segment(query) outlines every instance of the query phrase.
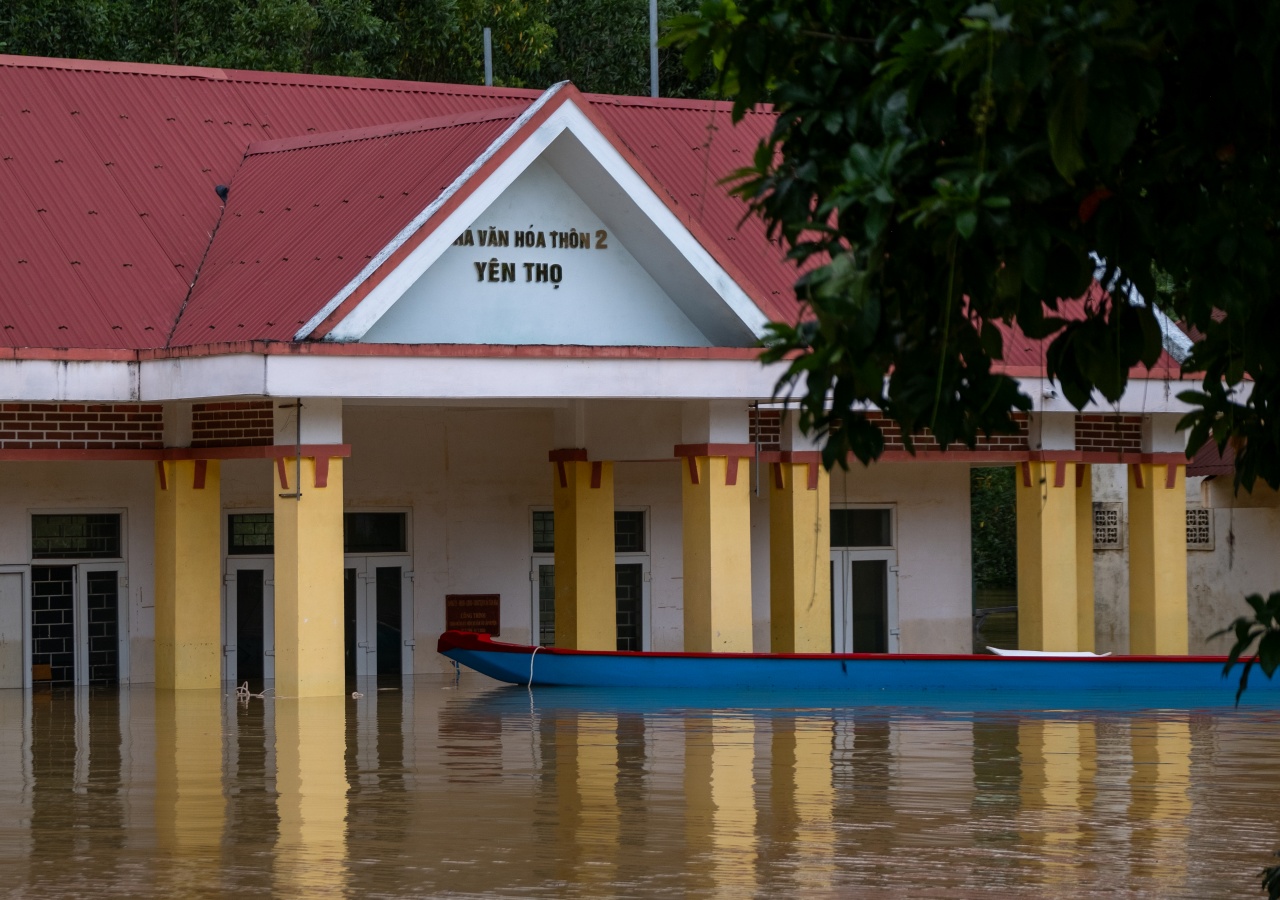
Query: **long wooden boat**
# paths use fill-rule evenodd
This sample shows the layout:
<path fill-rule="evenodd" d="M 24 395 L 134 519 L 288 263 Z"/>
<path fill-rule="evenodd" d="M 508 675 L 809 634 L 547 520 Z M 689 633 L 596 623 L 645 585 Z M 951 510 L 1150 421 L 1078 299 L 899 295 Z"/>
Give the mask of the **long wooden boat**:
<path fill-rule="evenodd" d="M 1225 656 L 1147 656 L 875 654 L 800 654 L 589 651 L 536 647 L 495 641 L 488 635 L 448 630 L 439 637 L 438 651 L 452 660 L 499 681 L 516 685 L 752 691 L 937 692 L 1015 691 L 1021 694 L 1075 695 L 1086 692 L 1158 695 L 1181 707 L 1181 695 L 1193 695 L 1198 704 L 1231 705 L 1235 699 L 1239 668 L 1224 676 Z M 1255 672 L 1245 699 L 1270 705 L 1280 701 L 1280 679 L 1273 681 Z"/>

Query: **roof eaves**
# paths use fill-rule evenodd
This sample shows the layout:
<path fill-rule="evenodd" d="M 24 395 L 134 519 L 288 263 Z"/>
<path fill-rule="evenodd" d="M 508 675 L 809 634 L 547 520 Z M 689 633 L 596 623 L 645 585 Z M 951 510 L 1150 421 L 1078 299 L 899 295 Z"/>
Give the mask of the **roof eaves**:
<path fill-rule="evenodd" d="M 668 209 L 769 320 L 778 321 L 788 318 L 782 305 L 774 301 L 768 291 L 752 279 L 724 253 L 722 245 L 712 237 L 704 225 L 674 198 L 667 187 L 630 147 L 610 124 L 588 103 L 582 105 L 584 114 L 662 201 Z M 724 103 L 716 102 L 711 107 L 717 110 L 728 111 Z"/>

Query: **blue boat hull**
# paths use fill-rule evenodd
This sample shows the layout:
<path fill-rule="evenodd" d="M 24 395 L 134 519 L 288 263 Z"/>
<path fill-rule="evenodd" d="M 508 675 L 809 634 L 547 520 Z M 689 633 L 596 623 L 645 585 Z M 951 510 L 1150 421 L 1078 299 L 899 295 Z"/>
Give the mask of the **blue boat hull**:
<path fill-rule="evenodd" d="M 844 654 L 724 654 L 579 651 L 532 647 L 492 641 L 488 636 L 446 631 L 440 638 L 438 650 L 450 659 L 497 680 L 518 685 L 624 688 L 689 688 L 742 691 L 945 692 L 1017 691 L 1021 693 L 1072 695 L 1089 692 L 1174 696 L 1219 697 L 1222 705 L 1233 704 L 1239 669 L 1225 677 L 1223 657 L 1005 657 L 966 655 Z M 1271 703 L 1280 698 L 1280 683 L 1254 675 L 1247 696 Z"/>

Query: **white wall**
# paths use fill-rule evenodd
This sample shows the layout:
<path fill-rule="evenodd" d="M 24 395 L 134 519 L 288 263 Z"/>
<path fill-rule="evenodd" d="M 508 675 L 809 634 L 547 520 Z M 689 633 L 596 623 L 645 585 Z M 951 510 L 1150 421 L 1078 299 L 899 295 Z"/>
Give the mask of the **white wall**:
<path fill-rule="evenodd" d="M 450 246 L 362 338 L 367 342 L 707 346 L 711 343 L 636 260 L 620 240 L 545 161 L 535 161 L 466 231 L 467 246 Z M 574 249 L 553 246 L 553 233 L 567 233 L 574 231 Z M 506 236 L 507 248 L 481 245 L 491 229 Z M 541 237 L 542 247 L 514 246 L 525 235 Z M 510 264 L 510 280 L 500 281 L 502 263 Z M 587 239 L 588 249 L 577 248 L 579 233 Z M 543 279 L 530 266 L 541 266 Z"/>
<path fill-rule="evenodd" d="M 1095 625 L 1095 652 L 1120 654 L 1127 653 L 1129 645 L 1127 494 L 1127 466 L 1094 464 L 1091 468 L 1092 494 L 1093 502 L 1122 502 L 1121 523 L 1123 549 L 1095 550 L 1093 554 L 1094 563 Z"/>
<path fill-rule="evenodd" d="M 895 540 L 898 553 L 898 597 L 901 652 L 968 653 L 972 648 L 972 610 L 969 467 L 966 463 L 880 463 L 868 468 L 855 463 L 847 473 L 833 473 L 832 504 L 887 504 L 895 507 Z"/>

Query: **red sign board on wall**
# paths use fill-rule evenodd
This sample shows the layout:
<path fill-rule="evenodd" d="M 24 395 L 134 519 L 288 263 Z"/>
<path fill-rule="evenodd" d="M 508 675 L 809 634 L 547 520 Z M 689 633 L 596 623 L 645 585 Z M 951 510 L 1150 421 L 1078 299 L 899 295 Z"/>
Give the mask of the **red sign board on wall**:
<path fill-rule="evenodd" d="M 500 594 L 450 594 L 445 596 L 446 629 L 493 635 L 500 634 Z"/>

